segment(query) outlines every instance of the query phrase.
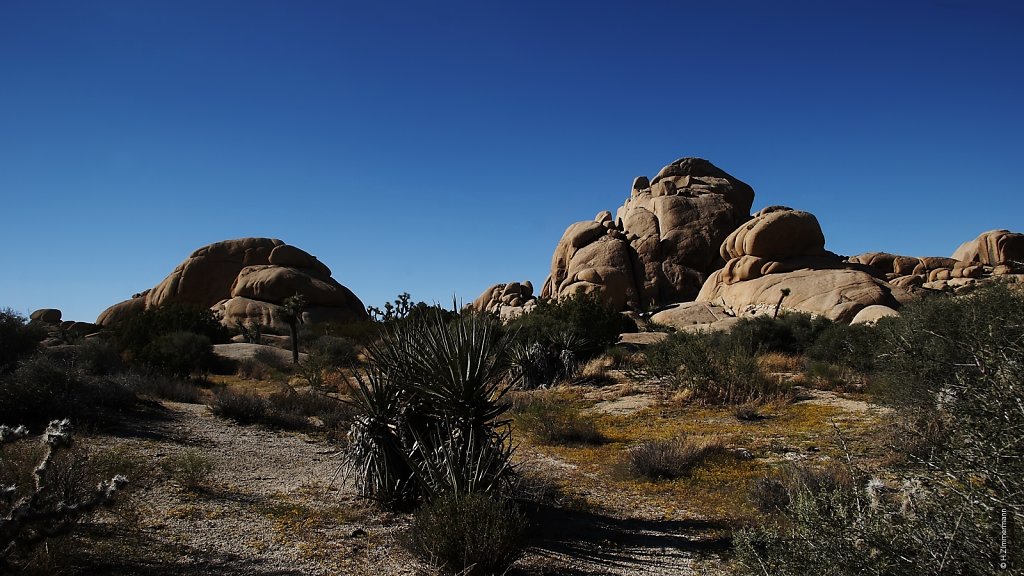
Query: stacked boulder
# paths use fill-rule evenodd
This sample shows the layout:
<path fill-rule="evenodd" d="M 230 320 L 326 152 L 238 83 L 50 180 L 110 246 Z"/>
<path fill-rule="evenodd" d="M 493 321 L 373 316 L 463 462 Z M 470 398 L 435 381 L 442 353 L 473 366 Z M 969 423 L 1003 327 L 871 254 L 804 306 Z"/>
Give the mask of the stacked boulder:
<path fill-rule="evenodd" d="M 98 316 L 97 323 L 108 327 L 136 313 L 171 303 L 185 303 L 211 308 L 220 314 L 225 325 L 254 322 L 266 325 L 283 325 L 278 316 L 281 303 L 290 296 L 301 294 L 307 302 L 303 320 L 310 323 L 343 323 L 369 319 L 363 303 L 348 289 L 333 279 L 329 268 L 307 252 L 276 239 L 262 238 L 246 238 L 215 243 L 196 250 L 157 286 L 109 308 Z"/>
<path fill-rule="evenodd" d="M 825 239 L 817 219 L 810 213 L 774 205 L 758 212 L 753 219 L 734 230 L 721 245 L 721 257 L 726 260 L 725 266 L 711 275 L 696 298 L 696 302 L 719 307 L 731 316 L 744 316 L 790 310 L 824 316 L 836 321 L 849 322 L 863 309 L 872 306 L 882 306 L 891 310 L 899 307 L 900 303 L 911 298 L 908 293 L 892 286 L 874 275 L 869 267 L 849 262 L 825 249 Z"/>
<path fill-rule="evenodd" d="M 919 290 L 962 291 L 975 284 L 994 278 L 1001 278 L 1008 281 L 1017 282 L 1024 280 L 1024 234 L 1010 232 L 1006 230 L 984 232 L 976 238 L 961 245 L 951 257 L 910 257 L 881 252 L 872 252 L 851 257 L 848 261 L 870 267 L 886 278 L 892 285 L 912 291 Z"/>
<path fill-rule="evenodd" d="M 529 281 L 523 282 L 512 282 L 505 284 L 496 284 L 486 289 L 470 306 L 474 311 L 498 314 L 503 321 L 507 321 L 521 315 L 532 311 L 537 305 L 537 298 L 533 295 L 534 289 L 533 284 Z"/>
<path fill-rule="evenodd" d="M 102 328 L 92 323 L 67 320 L 62 320 L 62 311 L 54 308 L 46 308 L 33 311 L 29 317 L 31 322 L 44 326 L 50 336 L 44 341 L 44 345 L 51 345 L 63 343 L 69 339 L 75 339 L 97 334 Z"/>
<path fill-rule="evenodd" d="M 674 302 L 692 299 L 699 291 L 708 275 L 723 265 L 718 248 L 729 233 L 748 219 L 754 193 L 750 187 L 702 158 L 683 158 L 665 167 L 651 181 L 646 177 L 636 177 L 629 197 L 613 217 L 610 211 L 600 212 L 593 221 L 579 222 L 568 227 L 557 246 L 552 258 L 550 274 L 541 292 L 541 298 L 559 298 L 579 293 L 596 294 L 617 310 L 642 310 Z"/>

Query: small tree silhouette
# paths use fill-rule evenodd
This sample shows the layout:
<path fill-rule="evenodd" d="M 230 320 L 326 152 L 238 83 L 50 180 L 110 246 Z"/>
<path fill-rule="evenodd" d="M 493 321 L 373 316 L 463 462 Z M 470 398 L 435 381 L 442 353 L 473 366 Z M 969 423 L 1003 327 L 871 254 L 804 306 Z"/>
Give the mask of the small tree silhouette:
<path fill-rule="evenodd" d="M 292 356 L 293 364 L 299 364 L 298 347 L 298 332 L 297 325 L 303 323 L 302 314 L 307 305 L 306 299 L 300 294 L 296 294 L 285 299 L 282 303 L 278 313 L 278 317 L 289 326 L 291 338 Z"/>
<path fill-rule="evenodd" d="M 791 291 L 789 288 L 782 288 L 780 297 L 775 307 L 773 315 L 773 319 L 777 318 L 782 304 L 785 298 L 790 295 Z"/>

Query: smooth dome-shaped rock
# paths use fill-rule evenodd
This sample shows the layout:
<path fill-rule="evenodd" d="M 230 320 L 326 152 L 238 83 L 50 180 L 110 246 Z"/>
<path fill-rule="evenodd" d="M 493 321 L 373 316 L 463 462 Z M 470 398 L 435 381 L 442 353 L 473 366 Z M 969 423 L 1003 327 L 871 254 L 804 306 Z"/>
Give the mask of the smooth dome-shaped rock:
<path fill-rule="evenodd" d="M 246 238 L 215 243 L 196 250 L 157 286 L 109 308 L 98 317 L 97 324 L 112 325 L 138 312 L 170 303 L 183 303 L 209 307 L 222 314 L 222 321 L 228 325 L 256 321 L 268 325 L 280 323 L 275 312 L 284 299 L 296 294 L 304 295 L 308 305 L 303 317 L 310 322 L 328 322 L 341 323 L 368 319 L 365 307 L 356 295 L 332 278 L 330 269 L 309 253 L 276 239 L 262 238 Z"/>

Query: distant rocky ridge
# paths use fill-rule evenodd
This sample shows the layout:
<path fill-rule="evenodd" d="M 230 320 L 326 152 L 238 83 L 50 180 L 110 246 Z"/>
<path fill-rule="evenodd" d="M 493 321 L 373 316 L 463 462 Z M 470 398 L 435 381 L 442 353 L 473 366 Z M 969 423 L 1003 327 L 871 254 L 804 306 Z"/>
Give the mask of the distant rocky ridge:
<path fill-rule="evenodd" d="M 580 292 L 597 295 L 617 310 L 636 312 L 659 310 L 650 320 L 679 327 L 724 326 L 737 317 L 791 310 L 810 313 L 843 322 L 870 323 L 895 312 L 925 291 L 961 291 L 993 278 L 1024 283 L 1024 234 L 1001 230 L 986 232 L 961 246 L 951 257 L 910 257 L 878 252 L 846 258 L 825 249 L 825 236 L 816 218 L 810 213 L 781 206 L 766 207 L 752 217 L 749 213 L 754 197 L 753 189 L 702 158 L 682 158 L 663 168 L 651 182 L 645 177 L 635 178 L 630 196 L 613 217 L 609 211 L 599 213 L 593 221 L 578 222 L 567 227 L 553 254 L 550 274 L 541 292 L 541 299 L 560 298 Z M 502 313 L 502 317 L 523 312 L 501 283 L 488 289 L 473 305 L 476 309 Z"/>
<path fill-rule="evenodd" d="M 194 252 L 154 288 L 135 295 L 130 299 L 110 307 L 98 316 L 97 325 L 110 326 L 136 313 L 170 303 L 187 303 L 211 308 L 222 315 L 222 321 L 228 325 L 257 321 L 265 325 L 281 325 L 276 313 L 284 299 L 298 293 L 305 297 L 308 305 L 304 314 L 304 321 L 342 323 L 368 319 L 365 307 L 355 294 L 332 278 L 330 269 L 307 252 L 276 239 L 264 238 L 246 238 L 219 242 L 200 248 Z"/>

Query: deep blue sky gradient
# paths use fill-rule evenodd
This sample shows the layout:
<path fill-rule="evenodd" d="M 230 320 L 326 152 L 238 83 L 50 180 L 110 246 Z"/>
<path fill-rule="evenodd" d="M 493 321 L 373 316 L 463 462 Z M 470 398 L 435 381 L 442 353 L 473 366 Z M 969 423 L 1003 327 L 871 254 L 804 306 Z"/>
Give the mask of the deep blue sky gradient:
<path fill-rule="evenodd" d="M 315 254 L 369 305 L 379 305 L 405 290 L 426 301 L 472 300 L 491 283 L 529 279 L 541 286 L 556 242 L 569 224 L 622 204 L 634 175 L 649 175 L 681 156 L 703 156 L 756 189 L 755 208 L 781 203 L 817 214 L 831 249 L 845 255 L 880 249 L 910 255 L 946 255 L 982 231 L 997 228 L 1024 229 L 1021 175 L 1024 164 L 1024 6 L 1012 1 L 921 0 L 894 2 L 550 2 L 74 1 L 0 1 L 0 242 L 6 249 L 0 280 L 0 304 L 22 311 L 59 306 L 68 318 L 91 321 L 103 308 L 157 283 L 194 249 L 214 241 L 247 236 L 274 236 Z"/>

